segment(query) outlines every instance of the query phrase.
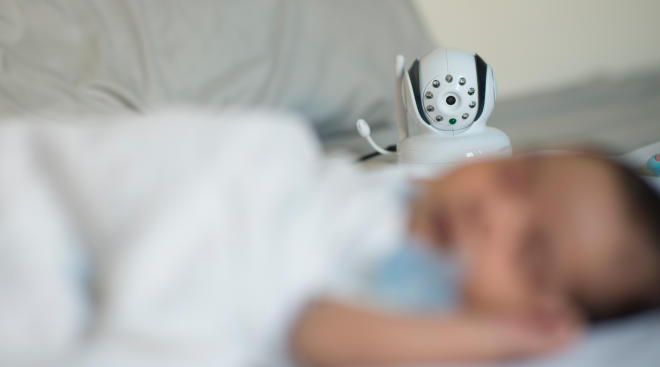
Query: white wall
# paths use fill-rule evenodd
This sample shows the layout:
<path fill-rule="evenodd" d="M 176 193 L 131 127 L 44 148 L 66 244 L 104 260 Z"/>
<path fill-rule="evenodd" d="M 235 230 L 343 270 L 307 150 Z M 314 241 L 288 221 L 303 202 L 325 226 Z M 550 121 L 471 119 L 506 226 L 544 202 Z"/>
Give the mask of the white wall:
<path fill-rule="evenodd" d="M 515 96 L 531 90 L 552 89 L 604 74 L 617 76 L 633 73 L 642 69 L 660 67 L 660 1 L 656 0 L 456 0 L 415 0 L 417 5 L 431 32 L 443 46 L 460 48 L 479 53 L 494 69 L 498 84 L 500 96 Z"/>

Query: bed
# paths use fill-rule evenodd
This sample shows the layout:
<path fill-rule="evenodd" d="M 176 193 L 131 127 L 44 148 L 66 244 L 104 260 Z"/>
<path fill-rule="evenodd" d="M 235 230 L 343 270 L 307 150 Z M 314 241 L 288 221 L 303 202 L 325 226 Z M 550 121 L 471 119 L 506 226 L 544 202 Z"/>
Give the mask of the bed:
<path fill-rule="evenodd" d="M 327 152 L 340 152 L 356 157 L 371 150 L 354 131 L 355 118 L 367 118 L 374 129 L 374 139 L 385 145 L 396 141 L 392 92 L 392 66 L 395 54 L 403 53 L 410 59 L 434 47 L 409 2 L 389 0 L 350 1 L 262 0 L 254 2 L 199 0 L 193 6 L 174 0 L 157 2 L 124 0 L 58 0 L 25 2 L 18 0 L 0 0 L 0 117 L 7 120 L 30 114 L 30 123 L 40 123 L 54 115 L 142 113 L 173 104 L 195 104 L 217 109 L 239 106 L 250 109 L 274 108 L 294 111 L 311 121 Z M 660 124 L 660 69 L 613 78 L 604 76 L 565 88 L 497 102 L 490 124 L 504 130 L 511 138 L 515 151 L 538 145 L 597 144 L 619 154 L 646 147 L 626 156 L 638 165 L 649 155 L 660 151 Z M 550 367 L 567 366 L 601 367 L 638 366 L 660 366 L 660 315 L 650 314 L 627 321 L 595 328 L 581 344 L 559 355 L 532 362 L 507 364 L 502 366 Z M 250 14 L 250 22 L 243 21 L 244 14 Z"/>

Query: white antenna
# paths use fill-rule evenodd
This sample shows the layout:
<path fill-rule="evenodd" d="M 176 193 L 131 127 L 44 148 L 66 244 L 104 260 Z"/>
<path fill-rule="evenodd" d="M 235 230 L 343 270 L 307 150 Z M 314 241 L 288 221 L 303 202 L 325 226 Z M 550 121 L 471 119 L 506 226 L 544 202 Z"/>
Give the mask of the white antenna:
<path fill-rule="evenodd" d="M 396 123 L 399 137 L 398 140 L 400 141 L 407 137 L 408 137 L 408 130 L 404 108 L 402 94 L 402 84 L 404 79 L 405 69 L 405 59 L 403 55 L 397 55 L 395 59 L 395 88 L 394 90 L 396 114 Z"/>
<path fill-rule="evenodd" d="M 356 123 L 356 127 L 359 135 L 366 139 L 371 146 L 379 153 L 383 155 L 389 155 L 393 153 L 381 147 L 375 143 L 371 136 L 371 131 L 369 126 L 367 122 L 363 119 L 358 119 Z"/>

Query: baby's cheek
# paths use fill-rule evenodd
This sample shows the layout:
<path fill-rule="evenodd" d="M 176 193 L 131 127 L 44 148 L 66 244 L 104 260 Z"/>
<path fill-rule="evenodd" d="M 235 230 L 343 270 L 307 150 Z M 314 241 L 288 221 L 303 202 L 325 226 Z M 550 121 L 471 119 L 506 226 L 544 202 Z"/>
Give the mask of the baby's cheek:
<path fill-rule="evenodd" d="M 515 313 L 525 308 L 527 303 L 528 298 L 523 288 L 519 284 L 512 272 L 502 270 L 491 264 L 482 264 L 480 268 L 467 274 L 464 278 L 461 287 L 461 294 L 463 303 L 467 308 L 492 313 Z"/>
<path fill-rule="evenodd" d="M 468 308 L 485 311 L 499 308 L 502 301 L 498 279 L 488 276 L 490 272 L 482 267 L 471 271 L 464 277 L 461 288 L 461 293 L 464 303 Z"/>

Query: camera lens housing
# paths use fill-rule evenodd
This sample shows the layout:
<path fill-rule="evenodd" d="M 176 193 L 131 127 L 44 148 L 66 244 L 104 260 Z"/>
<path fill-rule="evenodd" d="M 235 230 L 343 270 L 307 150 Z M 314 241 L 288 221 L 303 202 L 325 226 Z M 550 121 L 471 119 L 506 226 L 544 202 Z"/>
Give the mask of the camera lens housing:
<path fill-rule="evenodd" d="M 457 100 L 455 96 L 449 95 L 451 96 L 447 96 L 445 101 L 448 105 L 453 106 L 455 104 Z"/>

